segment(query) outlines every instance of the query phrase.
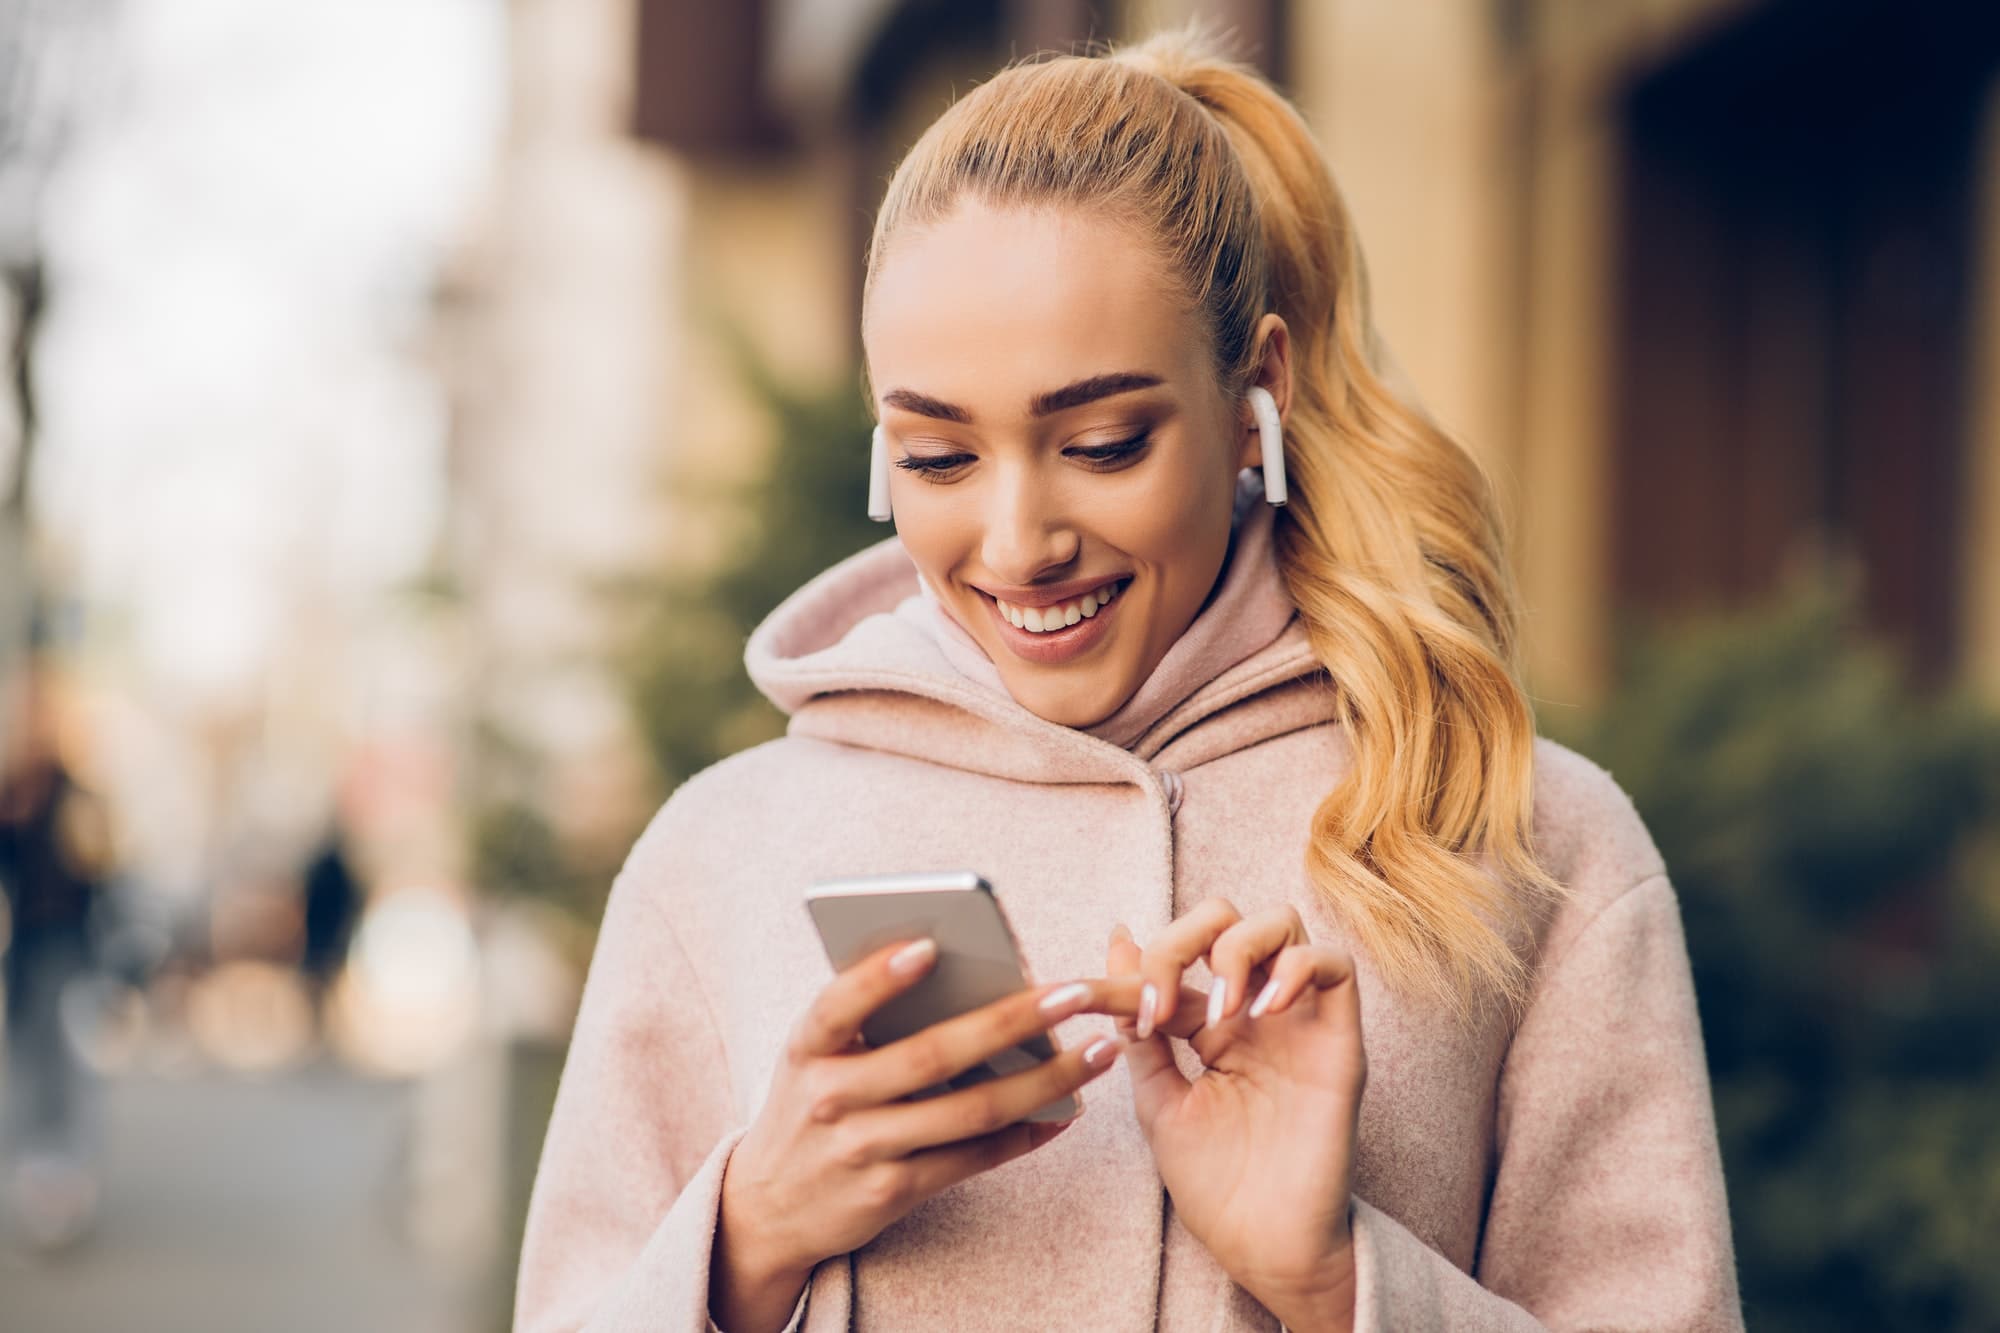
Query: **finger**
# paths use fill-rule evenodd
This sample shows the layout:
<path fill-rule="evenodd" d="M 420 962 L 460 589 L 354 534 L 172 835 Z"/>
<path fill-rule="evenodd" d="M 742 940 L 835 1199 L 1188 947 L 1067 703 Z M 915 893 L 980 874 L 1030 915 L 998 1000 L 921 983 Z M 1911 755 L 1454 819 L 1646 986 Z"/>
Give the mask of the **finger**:
<path fill-rule="evenodd" d="M 1135 973 L 1027 988 L 988 1005 L 945 1020 L 881 1048 L 838 1052 L 850 1056 L 827 1074 L 814 1099 L 814 1115 L 827 1123 L 850 1111 L 891 1102 L 942 1083 L 1001 1052 L 1044 1033 L 1065 1019 L 1090 1012 L 1114 1016 L 1119 1035 L 1129 1039 L 1140 1002 L 1141 980 Z M 1206 993 L 1184 987 L 1176 1016 L 1163 1031 L 1173 1035 L 1190 1037 L 1199 1025 Z"/>
<path fill-rule="evenodd" d="M 1145 981 L 1138 969 L 1143 955 L 1127 927 L 1121 922 L 1114 927 L 1111 944 L 1107 949 L 1106 971 L 1108 975 L 1107 1006 L 1101 1011 L 1113 1015 L 1118 1035 L 1136 1041 L 1136 1020 Z M 1155 1018 L 1155 1031 L 1188 1039 L 1199 1029 L 1207 1000 L 1207 992 L 1182 983 L 1176 1004 L 1165 1019 Z M 1119 948 L 1120 940 L 1130 948 Z"/>
<path fill-rule="evenodd" d="M 1176 1105 L 1187 1093 L 1190 1083 L 1180 1071 L 1166 1039 L 1167 1028 L 1159 1028 L 1143 1039 L 1136 1036 L 1136 1023 L 1131 1029 L 1120 1023 L 1121 1036 L 1130 1033 L 1131 1044 L 1125 1053 L 1133 1094 L 1135 1111 L 1142 1125 L 1150 1125 L 1158 1115 Z M 1142 961 L 1142 952 L 1122 922 L 1114 931 L 1108 949 L 1108 968 L 1116 973 L 1136 972 Z M 1183 1005 L 1179 1013 L 1193 1019 L 1201 1010 Z"/>
<path fill-rule="evenodd" d="M 1271 964 L 1271 977 L 1264 989 L 1252 1003 L 1249 1013 L 1252 1020 L 1284 1012 L 1309 986 L 1328 992 L 1343 988 L 1350 993 L 1343 1001 L 1354 1006 L 1354 1016 L 1358 1020 L 1358 993 L 1352 984 L 1354 977 L 1352 960 L 1345 950 L 1330 944 L 1289 945 Z"/>
<path fill-rule="evenodd" d="M 1206 899 L 1162 930 L 1143 951 L 1139 969 L 1159 1000 L 1178 998 L 1183 971 L 1205 956 L 1213 943 L 1224 931 L 1242 919 L 1238 910 L 1225 899 L 1217 897 Z M 1142 1038 L 1150 1034 L 1153 1026 L 1171 1016 L 1172 1010 L 1162 1009 L 1142 993 L 1136 1034 Z"/>
<path fill-rule="evenodd" d="M 882 1047 L 857 1053 L 839 1062 L 817 1100 L 814 1113 L 830 1121 L 851 1110 L 888 1103 L 942 1083 L 1007 1050 L 1042 1035 L 1059 1022 L 1081 1013 L 1136 1013 L 1136 985 L 1131 979 L 1096 978 L 1027 988 L 938 1023 Z"/>
<path fill-rule="evenodd" d="M 929 970 L 936 958 L 936 941 L 928 939 L 900 941 L 881 947 L 839 973 L 821 990 L 792 1030 L 788 1052 L 796 1060 L 846 1052 L 857 1042 L 863 1021 L 891 998 L 915 985 Z"/>
<path fill-rule="evenodd" d="M 1136 1019 L 1141 1003 L 1144 980 L 1137 970 L 1139 953 L 1135 942 L 1129 972 L 1102 979 L 1101 999 L 1079 1012 L 1097 1012 L 1112 1016 L 1119 1035 L 1135 1038 Z M 1155 1032 L 1188 1039 L 1201 1027 L 1209 992 L 1183 982 L 1173 1011 L 1167 1020 L 1155 1022 Z"/>
<path fill-rule="evenodd" d="M 969 1141 L 924 1149 L 898 1160 L 881 1163 L 870 1169 L 884 1172 L 901 1187 L 894 1204 L 903 1211 L 960 1182 L 1036 1149 L 1075 1122 L 1056 1124 L 1017 1124 Z"/>
<path fill-rule="evenodd" d="M 1238 1001 L 1241 1006 L 1235 1014 L 1212 1025 L 1206 1021 L 1207 1007 L 1204 1007 L 1202 1024 L 1187 1039 L 1204 1066 L 1214 1067 L 1233 1043 L 1241 1037 L 1240 1026 L 1247 1022 L 1248 1004 Z M 1251 968 L 1241 989 L 1245 995 L 1254 995 L 1265 983 L 1269 976 L 1268 968 L 1263 962 Z M 1238 988 L 1230 983 L 1232 992 Z"/>
<path fill-rule="evenodd" d="M 1248 992 L 1253 969 L 1288 946 L 1311 942 L 1296 908 L 1283 904 L 1246 917 L 1222 931 L 1208 951 L 1208 965 L 1213 978 L 1204 1023 L 1212 1027 L 1248 1006 L 1250 999 Z"/>
<path fill-rule="evenodd" d="M 863 1109 L 846 1118 L 844 1132 L 857 1135 L 880 1157 L 900 1157 L 926 1148 L 980 1137 L 1016 1123 L 1082 1087 L 1109 1069 L 1126 1043 L 1114 1036 L 1103 1036 L 1025 1070 L 929 1098 Z"/>

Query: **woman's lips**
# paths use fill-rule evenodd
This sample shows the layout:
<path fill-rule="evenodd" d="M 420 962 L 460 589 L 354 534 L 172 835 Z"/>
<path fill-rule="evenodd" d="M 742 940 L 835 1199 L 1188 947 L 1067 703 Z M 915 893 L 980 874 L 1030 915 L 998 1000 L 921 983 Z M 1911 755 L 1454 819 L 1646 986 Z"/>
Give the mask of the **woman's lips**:
<path fill-rule="evenodd" d="M 1100 606 L 1094 615 L 1060 629 L 1036 632 L 1015 626 L 1000 609 L 993 597 L 984 593 L 980 594 L 1004 642 L 1021 659 L 1041 665 L 1055 665 L 1070 661 L 1087 652 L 1109 632 L 1109 624 L 1127 598 L 1131 581 L 1128 576 L 1110 601 Z"/>

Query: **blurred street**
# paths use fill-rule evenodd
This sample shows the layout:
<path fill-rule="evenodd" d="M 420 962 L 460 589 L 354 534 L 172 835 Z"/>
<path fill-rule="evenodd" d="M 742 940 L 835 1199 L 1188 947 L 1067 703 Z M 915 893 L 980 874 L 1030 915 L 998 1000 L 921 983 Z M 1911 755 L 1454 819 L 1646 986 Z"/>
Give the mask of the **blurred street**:
<path fill-rule="evenodd" d="M 444 1277 L 406 1237 L 408 1167 L 417 1083 L 363 1080 L 324 1057 L 293 1072 L 254 1081 L 213 1071 L 177 1076 L 129 1073 L 105 1083 L 106 1172 L 96 1231 L 73 1249 L 40 1261 L 11 1244 L 0 1255 L 0 1327 L 18 1333 L 145 1328 L 159 1332 L 422 1330 L 428 1333 L 498 1327 L 479 1315 L 487 1294 L 477 1279 Z"/>
<path fill-rule="evenodd" d="M 743 668 L 746 638 L 784 597 L 892 530 L 866 515 L 874 391 L 861 318 L 882 191 L 926 124 L 1010 62 L 1204 21 L 1292 101 L 1335 174 L 1367 261 L 1357 297 L 1394 347 L 1395 392 L 1458 442 L 1492 479 L 1518 595 L 1519 678 L 1538 730 L 1613 774 L 1657 844 L 1684 916 L 1748 1326 L 1761 1332 L 2000 1328 L 2000 589 L 2000 7 L 1955 0 L 1032 0 L 960 5 L 899 0 L 0 0 L 0 1050 L 0 1333 L 506 1331 L 531 1190 L 611 884 L 678 785 L 790 725 Z M 1342 474 L 1365 432 L 1341 431 L 1315 469 Z"/>

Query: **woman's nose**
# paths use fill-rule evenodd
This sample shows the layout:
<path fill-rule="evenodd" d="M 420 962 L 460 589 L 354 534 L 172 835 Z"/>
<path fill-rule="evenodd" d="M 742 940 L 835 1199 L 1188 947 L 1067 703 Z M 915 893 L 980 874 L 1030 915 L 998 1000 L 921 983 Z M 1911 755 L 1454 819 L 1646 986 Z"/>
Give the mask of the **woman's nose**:
<path fill-rule="evenodd" d="M 1074 525 L 1059 510 L 1047 488 L 1036 484 L 1032 477 L 1021 475 L 993 488 L 991 504 L 987 508 L 981 560 L 997 579 L 1023 586 L 1074 561 L 1080 548 L 1080 537 Z"/>

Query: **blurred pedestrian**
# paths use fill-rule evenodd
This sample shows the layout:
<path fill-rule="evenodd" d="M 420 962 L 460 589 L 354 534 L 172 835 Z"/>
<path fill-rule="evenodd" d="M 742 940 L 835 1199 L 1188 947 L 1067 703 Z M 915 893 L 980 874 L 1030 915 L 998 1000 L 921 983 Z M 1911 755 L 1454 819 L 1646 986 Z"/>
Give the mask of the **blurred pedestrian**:
<path fill-rule="evenodd" d="M 9 752 L 0 766 L 0 877 L 12 930 L 3 963 L 7 1021 L 7 1073 L 4 1124 L 9 1205 L 31 1244 L 49 1250 L 73 1243 L 88 1230 L 96 1209 L 97 1106 L 93 1074 L 81 1061 L 64 1012 L 76 1012 L 92 965 L 92 921 L 109 852 L 103 805 L 75 781 L 57 753 L 45 666 L 35 661 L 23 675 Z"/>
<path fill-rule="evenodd" d="M 343 964 L 364 896 L 349 859 L 344 832 L 335 822 L 315 851 L 303 876 L 303 940 L 299 967 L 317 1011 L 322 1009 L 326 993 Z"/>

